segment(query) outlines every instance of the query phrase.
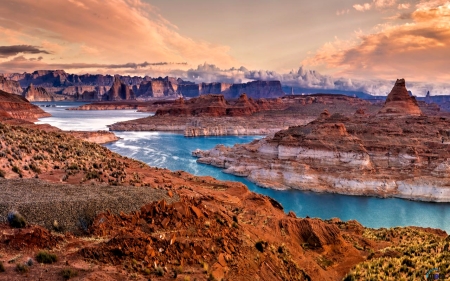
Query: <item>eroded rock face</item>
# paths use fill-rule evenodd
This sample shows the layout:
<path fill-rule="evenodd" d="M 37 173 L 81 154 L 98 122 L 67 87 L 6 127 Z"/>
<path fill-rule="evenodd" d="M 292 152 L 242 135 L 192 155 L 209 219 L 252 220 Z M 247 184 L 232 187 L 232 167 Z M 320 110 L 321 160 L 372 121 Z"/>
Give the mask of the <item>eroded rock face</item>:
<path fill-rule="evenodd" d="M 30 103 L 24 98 L 20 96 L 13 94 L 8 93 L 0 90 L 0 111 L 2 118 L 14 118 L 23 120 L 36 121 L 38 118 L 51 116 L 50 114 L 44 111 L 37 106 Z"/>
<path fill-rule="evenodd" d="M 0 90 L 10 93 L 18 95 L 21 95 L 23 91 L 23 90 L 20 86 L 20 84 L 16 81 L 6 79 L 5 77 L 0 75 Z"/>
<path fill-rule="evenodd" d="M 211 116 L 215 117 L 232 116 L 249 116 L 257 112 L 274 108 L 284 107 L 276 100 L 270 101 L 264 100 L 260 102 L 257 102 L 252 99 L 249 99 L 244 92 L 237 100 L 233 100 L 227 101 L 223 95 L 203 95 L 199 97 L 187 100 L 181 98 L 171 105 L 171 106 L 157 110 L 155 114 L 157 116 Z"/>
<path fill-rule="evenodd" d="M 413 115 L 417 116 L 422 115 L 422 111 L 420 109 L 416 100 L 413 96 L 410 96 L 406 88 L 405 79 L 397 79 L 397 80 L 393 88 L 389 94 L 382 109 L 379 111 L 378 116 L 394 116 Z"/>
<path fill-rule="evenodd" d="M 47 92 L 45 88 L 41 87 L 36 87 L 32 84 L 30 84 L 25 90 L 22 95 L 24 97 L 29 101 L 54 101 L 65 100 L 64 96 L 60 96 L 53 94 Z"/>
<path fill-rule="evenodd" d="M 237 145 L 231 148 L 218 146 L 208 151 L 194 151 L 193 155 L 199 157 L 198 162 L 212 165 L 223 168 L 225 172 L 247 177 L 252 181 L 264 187 L 279 189 L 291 188 L 324 192 L 385 197 L 397 197 L 427 201 L 450 202 L 450 177 L 448 173 L 450 165 L 447 159 L 450 158 L 450 119 L 443 117 L 410 116 L 402 117 L 361 117 L 349 118 L 336 113 L 327 118 L 320 118 L 304 126 L 297 126 L 278 132 L 274 136 L 243 145 Z"/>
<path fill-rule="evenodd" d="M 174 80 L 168 77 L 162 78 L 153 79 L 150 81 L 142 81 L 135 96 L 142 98 L 150 98 L 148 97 L 158 98 L 177 95 L 176 94 L 177 87 L 173 87 L 178 84 Z"/>
<path fill-rule="evenodd" d="M 115 76 L 113 84 L 111 87 L 106 96 L 106 100 L 111 101 L 134 100 L 135 98 L 134 92 L 125 84 L 125 83 L 121 81 L 119 77 Z"/>

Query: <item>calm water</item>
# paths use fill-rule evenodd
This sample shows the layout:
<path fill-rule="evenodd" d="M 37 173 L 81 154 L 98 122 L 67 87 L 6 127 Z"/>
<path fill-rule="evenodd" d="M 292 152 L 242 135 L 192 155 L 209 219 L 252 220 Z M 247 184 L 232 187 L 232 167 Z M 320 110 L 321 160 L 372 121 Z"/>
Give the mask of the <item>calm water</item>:
<path fill-rule="evenodd" d="M 179 134 L 152 132 L 115 132 L 122 139 L 114 143 L 104 145 L 111 150 L 123 155 L 144 161 L 150 165 L 167 168 L 173 170 L 183 170 L 196 175 L 209 175 L 222 180 L 240 181 L 247 185 L 249 189 L 255 192 L 267 195 L 275 199 L 283 205 L 286 212 L 292 210 L 299 216 L 303 217 L 307 216 L 328 219 L 334 217 L 338 217 L 343 220 L 356 219 L 364 225 L 370 227 L 386 227 L 411 225 L 444 229 L 450 233 L 450 203 L 432 203 L 418 202 L 399 199 L 383 199 L 370 197 L 350 196 L 331 194 L 321 194 L 291 190 L 292 191 L 278 191 L 261 188 L 243 178 L 223 173 L 218 168 L 196 163 L 196 158 L 191 156 L 191 151 L 198 149 L 209 149 L 218 144 L 223 144 L 230 146 L 236 143 L 245 143 L 259 137 L 252 136 L 244 137 L 238 136 L 187 138 Z M 53 117 L 40 119 L 42 123 L 48 123 L 65 130 L 91 130 L 106 129 L 105 125 L 124 120 L 137 118 L 149 115 L 132 111 L 67 111 L 62 107 L 42 108 L 51 113 Z"/>

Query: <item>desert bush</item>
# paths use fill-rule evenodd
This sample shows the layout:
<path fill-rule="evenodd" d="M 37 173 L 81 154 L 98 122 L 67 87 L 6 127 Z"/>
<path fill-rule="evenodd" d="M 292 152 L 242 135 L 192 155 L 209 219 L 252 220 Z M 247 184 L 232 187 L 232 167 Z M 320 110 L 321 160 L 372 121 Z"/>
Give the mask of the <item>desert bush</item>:
<path fill-rule="evenodd" d="M 72 278 L 78 276 L 78 271 L 74 270 L 76 269 L 66 268 L 68 269 L 63 269 L 61 272 L 62 277 L 67 280 Z"/>
<path fill-rule="evenodd" d="M 40 251 L 36 256 L 36 261 L 40 262 L 38 263 L 51 264 L 57 261 L 57 256 L 54 254 L 49 253 L 46 251 Z"/>
<path fill-rule="evenodd" d="M 15 269 L 18 273 L 23 274 L 28 272 L 29 271 L 29 267 L 27 265 L 23 264 L 17 264 Z"/>
<path fill-rule="evenodd" d="M 7 217 L 8 222 L 12 228 L 22 228 L 26 226 L 26 221 L 24 217 L 20 214 L 18 212 L 12 211 L 14 212 L 10 212 Z"/>

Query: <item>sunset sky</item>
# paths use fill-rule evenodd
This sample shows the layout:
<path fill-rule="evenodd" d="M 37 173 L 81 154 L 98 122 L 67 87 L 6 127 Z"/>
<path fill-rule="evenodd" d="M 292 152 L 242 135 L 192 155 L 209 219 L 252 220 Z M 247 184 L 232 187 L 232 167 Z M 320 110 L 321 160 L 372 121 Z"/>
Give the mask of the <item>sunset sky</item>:
<path fill-rule="evenodd" d="M 71 73 L 103 73 L 160 76 L 171 75 L 202 81 L 224 80 L 229 81 L 245 81 L 255 79 L 279 79 L 291 85 L 318 88 L 336 88 L 360 90 L 377 94 L 384 93 L 396 78 L 406 78 L 417 90 L 432 89 L 437 93 L 450 93 L 450 23 L 450 1 L 392 0 L 342 0 L 338 1 L 320 0 L 313 1 L 293 0 L 189 0 L 38 0 L 8 0 L 0 5 L 0 72 L 5 73 L 31 71 L 41 69 L 63 69 Z"/>

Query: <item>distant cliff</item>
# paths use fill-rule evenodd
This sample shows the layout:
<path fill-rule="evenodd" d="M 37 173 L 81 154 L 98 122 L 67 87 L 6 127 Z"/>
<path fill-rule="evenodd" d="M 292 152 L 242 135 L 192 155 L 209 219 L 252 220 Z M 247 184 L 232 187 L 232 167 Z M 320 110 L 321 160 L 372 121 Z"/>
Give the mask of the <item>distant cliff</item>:
<path fill-rule="evenodd" d="M 114 80 L 113 84 L 110 89 L 106 95 L 105 100 L 110 101 L 133 100 L 135 99 L 135 94 L 124 82 L 123 83 L 117 75 Z"/>
<path fill-rule="evenodd" d="M 23 91 L 23 90 L 18 82 L 6 79 L 4 76 L 0 76 L 0 90 L 10 93 L 21 95 Z"/>
<path fill-rule="evenodd" d="M 218 82 L 197 84 L 193 82 L 183 80 L 179 78 L 170 77 L 158 78 L 130 76 L 90 74 L 79 75 L 66 73 L 64 70 L 39 70 L 32 73 L 5 73 L 0 79 L 0 88 L 13 93 L 22 94 L 22 88 L 28 88 L 32 83 L 35 88 L 42 87 L 47 93 L 45 98 L 43 93 L 35 95 L 28 95 L 27 98 L 31 101 L 67 100 L 78 101 L 107 101 L 130 99 L 148 100 L 166 98 L 189 97 L 197 97 L 201 95 L 212 94 L 222 94 L 228 99 L 238 98 L 242 94 L 246 92 L 249 98 L 272 98 L 284 96 L 280 81 L 256 81 L 245 83 L 234 84 Z M 114 83 L 116 78 L 120 80 L 129 90 L 123 89 L 125 96 L 121 97 L 115 94 L 110 95 L 110 90 Z"/>
<path fill-rule="evenodd" d="M 36 87 L 32 84 L 30 84 L 25 90 L 22 94 L 23 97 L 30 101 L 58 101 L 63 100 L 66 98 L 64 96 L 52 94 L 47 92 L 45 88 L 41 87 Z"/>
<path fill-rule="evenodd" d="M 238 84 L 234 84 L 226 90 L 222 92 L 226 99 L 238 98 L 241 94 L 246 93 L 248 97 L 257 99 L 262 98 L 274 98 L 284 96 L 284 93 L 282 89 L 280 81 L 253 81 L 248 83 Z"/>

